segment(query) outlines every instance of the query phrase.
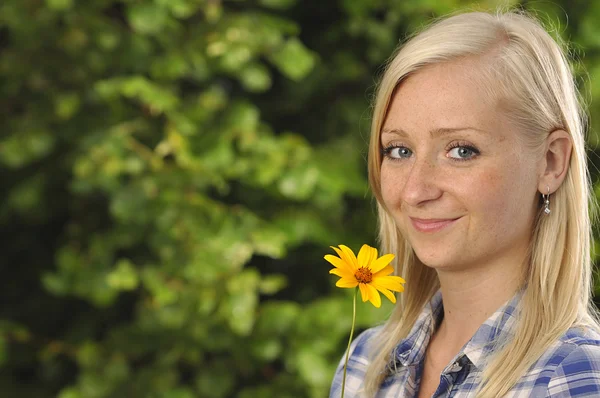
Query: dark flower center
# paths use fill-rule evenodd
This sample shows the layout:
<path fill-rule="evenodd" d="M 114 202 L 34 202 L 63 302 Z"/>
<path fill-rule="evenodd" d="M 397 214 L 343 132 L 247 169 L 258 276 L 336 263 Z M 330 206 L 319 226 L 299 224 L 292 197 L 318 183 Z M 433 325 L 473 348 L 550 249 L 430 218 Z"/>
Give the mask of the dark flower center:
<path fill-rule="evenodd" d="M 361 267 L 359 267 L 354 276 L 359 283 L 370 283 L 372 280 L 372 274 L 369 268 Z"/>

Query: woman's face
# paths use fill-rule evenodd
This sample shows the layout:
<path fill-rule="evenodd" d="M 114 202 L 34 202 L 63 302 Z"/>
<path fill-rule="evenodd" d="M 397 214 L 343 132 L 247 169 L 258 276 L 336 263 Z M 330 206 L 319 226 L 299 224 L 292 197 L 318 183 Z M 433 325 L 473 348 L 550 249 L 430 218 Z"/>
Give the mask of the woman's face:
<path fill-rule="evenodd" d="M 520 265 L 524 259 L 530 239 L 533 222 L 539 198 L 537 190 L 541 159 L 520 142 L 517 129 L 509 122 L 498 107 L 484 100 L 485 94 L 469 74 L 481 66 L 474 61 L 462 60 L 427 67 L 408 78 L 398 87 L 392 99 L 381 133 L 381 144 L 384 154 L 381 167 L 381 189 L 384 203 L 402 233 L 423 263 L 434 268 L 452 270 L 493 265 Z"/>

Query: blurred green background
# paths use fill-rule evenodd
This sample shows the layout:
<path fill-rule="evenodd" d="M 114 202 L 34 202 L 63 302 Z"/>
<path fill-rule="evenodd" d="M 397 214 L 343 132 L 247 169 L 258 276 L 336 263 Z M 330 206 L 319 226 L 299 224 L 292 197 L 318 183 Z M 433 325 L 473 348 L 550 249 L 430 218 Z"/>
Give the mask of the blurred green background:
<path fill-rule="evenodd" d="M 3 274 L 0 291 L 0 397 L 47 398 L 159 397 L 170 398 L 326 397 L 335 367 L 344 352 L 351 321 L 351 291 L 336 289 L 323 255 L 332 252 L 328 245 L 346 244 L 357 251 L 362 243 L 375 244 L 375 207 L 366 182 L 366 156 L 371 97 L 383 63 L 400 41 L 431 18 L 461 9 L 493 9 L 499 4 L 492 1 L 473 3 L 456 0 L 237 0 L 1 0 L 0 9 L 0 245 Z M 590 166 L 597 181 L 600 79 L 600 1 L 564 0 L 552 2 L 501 2 L 537 12 L 554 34 L 568 40 L 579 84 L 591 112 Z M 360 329 L 385 319 L 392 308 L 358 304 Z"/>

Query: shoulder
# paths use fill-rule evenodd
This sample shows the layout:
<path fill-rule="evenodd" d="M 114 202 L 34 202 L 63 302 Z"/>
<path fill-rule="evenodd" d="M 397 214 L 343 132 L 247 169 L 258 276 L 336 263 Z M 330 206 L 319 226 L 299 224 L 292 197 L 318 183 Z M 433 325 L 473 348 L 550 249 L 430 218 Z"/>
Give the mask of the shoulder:
<path fill-rule="evenodd" d="M 374 339 L 376 339 L 378 335 L 381 331 L 383 327 L 378 325 L 377 327 L 370 328 L 362 332 L 353 342 L 351 346 L 351 359 L 355 362 L 363 364 L 368 365 L 369 361 L 370 351 L 370 346 Z"/>
<path fill-rule="evenodd" d="M 351 397 L 358 392 L 362 384 L 366 372 L 370 362 L 370 344 L 382 329 L 382 326 L 377 326 L 366 330 L 353 340 L 350 349 L 350 353 L 346 375 L 346 392 L 345 396 Z M 345 351 L 338 365 L 331 387 L 330 397 L 340 397 L 343 378 L 343 372 L 346 355 Z"/>
<path fill-rule="evenodd" d="M 570 328 L 551 348 L 541 359 L 544 363 L 540 370 L 548 382 L 546 396 L 551 397 L 585 397 L 600 396 L 600 334 L 596 331 L 590 329 Z"/>

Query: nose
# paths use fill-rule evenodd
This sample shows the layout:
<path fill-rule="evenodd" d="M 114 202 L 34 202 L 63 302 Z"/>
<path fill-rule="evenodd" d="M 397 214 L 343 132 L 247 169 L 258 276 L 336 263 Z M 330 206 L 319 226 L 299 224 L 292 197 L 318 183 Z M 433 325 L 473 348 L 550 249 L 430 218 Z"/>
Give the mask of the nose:
<path fill-rule="evenodd" d="M 417 207 L 421 206 L 427 202 L 437 199 L 441 196 L 443 192 L 440 186 L 442 176 L 439 172 L 439 167 L 435 162 L 430 159 L 425 158 L 419 159 L 415 157 L 405 177 L 404 184 L 402 190 L 402 198 L 405 203 L 412 207 Z"/>

